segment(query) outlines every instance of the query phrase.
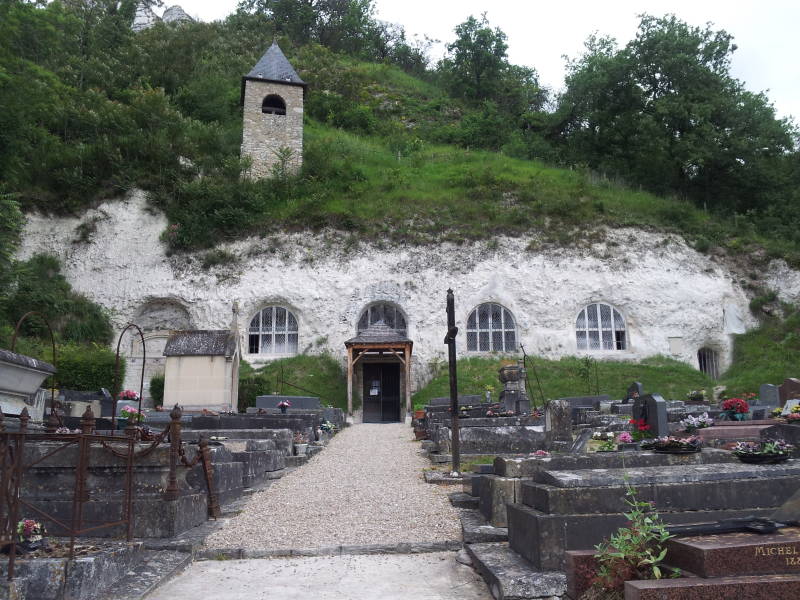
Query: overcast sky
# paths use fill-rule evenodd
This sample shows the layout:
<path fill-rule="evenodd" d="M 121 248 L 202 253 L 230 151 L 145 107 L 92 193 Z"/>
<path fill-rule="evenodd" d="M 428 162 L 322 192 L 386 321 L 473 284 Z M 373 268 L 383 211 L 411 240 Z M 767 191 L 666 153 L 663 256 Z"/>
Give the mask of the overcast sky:
<path fill-rule="evenodd" d="M 583 0 L 539 2 L 532 0 L 374 0 L 379 19 L 403 25 L 408 35 L 418 34 L 449 42 L 454 38 L 453 29 L 471 14 L 478 16 L 485 11 L 492 26 L 498 27 L 507 34 L 509 60 L 513 63 L 536 68 L 542 83 L 557 91 L 563 86 L 564 68 L 563 54 L 573 57 L 581 53 L 584 40 L 594 31 L 615 37 L 622 45 L 634 36 L 638 22 L 637 14 L 644 12 L 659 16 L 671 12 L 692 25 L 701 26 L 708 22 L 733 34 L 738 48 L 733 57 L 732 74 L 744 82 L 750 91 L 765 91 L 781 116 L 792 116 L 800 123 L 800 37 L 797 32 L 800 21 L 800 3 L 796 0 L 729 1 L 707 0 L 621 0 L 602 2 Z M 206 21 L 221 19 L 235 10 L 238 0 L 177 0 L 179 4 L 193 17 Z M 436 59 L 444 49 L 440 47 L 433 53 Z M 166 0 L 166 7 L 175 0 Z"/>

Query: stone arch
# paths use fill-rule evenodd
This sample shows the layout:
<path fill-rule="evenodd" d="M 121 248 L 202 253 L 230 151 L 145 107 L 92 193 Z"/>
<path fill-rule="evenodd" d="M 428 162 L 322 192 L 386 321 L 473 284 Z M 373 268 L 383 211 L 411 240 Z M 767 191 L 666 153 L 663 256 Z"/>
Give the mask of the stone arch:
<path fill-rule="evenodd" d="M 719 362 L 719 353 L 715 348 L 705 345 L 698 350 L 697 354 L 698 366 L 699 370 L 711 378 L 715 380 L 719 378 L 720 371 Z"/>
<path fill-rule="evenodd" d="M 276 94 L 268 94 L 262 101 L 262 107 L 261 109 L 263 114 L 269 114 L 282 116 L 286 116 L 287 109 L 285 100 L 280 96 Z"/>
<path fill-rule="evenodd" d="M 387 300 L 379 300 L 370 303 L 363 308 L 358 319 L 356 329 L 356 334 L 362 333 L 371 325 L 381 321 L 404 336 L 408 336 L 408 318 L 405 312 L 397 303 Z"/>

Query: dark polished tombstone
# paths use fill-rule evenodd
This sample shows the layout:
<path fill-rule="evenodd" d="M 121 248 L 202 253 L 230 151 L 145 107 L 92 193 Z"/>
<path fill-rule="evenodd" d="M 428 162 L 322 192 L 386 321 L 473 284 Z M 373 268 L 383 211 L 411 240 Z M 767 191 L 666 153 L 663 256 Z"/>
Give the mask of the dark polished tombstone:
<path fill-rule="evenodd" d="M 654 437 L 661 437 L 669 434 L 666 402 L 660 395 L 654 394 L 648 394 L 634 400 L 632 419 L 640 420 L 643 419 L 646 424 L 650 426 L 649 432 Z"/>
<path fill-rule="evenodd" d="M 780 404 L 783 405 L 790 399 L 796 399 L 800 398 L 800 380 L 793 378 L 786 378 L 779 388 L 779 392 Z"/>
<path fill-rule="evenodd" d="M 633 382 L 627 389 L 625 398 L 622 400 L 623 404 L 627 404 L 631 401 L 644 395 L 643 387 L 640 382 Z"/>

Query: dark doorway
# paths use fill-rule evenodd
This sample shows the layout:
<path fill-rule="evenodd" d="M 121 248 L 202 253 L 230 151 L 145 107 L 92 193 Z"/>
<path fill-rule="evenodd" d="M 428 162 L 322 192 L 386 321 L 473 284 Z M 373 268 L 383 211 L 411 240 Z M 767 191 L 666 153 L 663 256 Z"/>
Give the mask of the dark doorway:
<path fill-rule="evenodd" d="M 396 363 L 363 363 L 363 423 L 373 423 L 400 422 L 400 365 Z"/>

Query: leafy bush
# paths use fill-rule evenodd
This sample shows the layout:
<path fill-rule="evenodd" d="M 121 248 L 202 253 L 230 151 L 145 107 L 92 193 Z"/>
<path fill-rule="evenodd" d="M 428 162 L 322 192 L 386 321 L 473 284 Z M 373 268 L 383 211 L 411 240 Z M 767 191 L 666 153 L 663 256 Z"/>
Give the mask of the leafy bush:
<path fill-rule="evenodd" d="M 60 388 L 78 390 L 97 391 L 104 387 L 113 392 L 114 382 L 115 354 L 112 350 L 95 344 L 87 345 L 68 344 L 59 346 L 57 350 L 57 369 L 56 380 Z M 120 388 L 124 379 L 126 367 L 125 360 L 121 357 L 117 381 Z"/>
<path fill-rule="evenodd" d="M 663 545 L 671 536 L 666 530 L 657 513 L 652 510 L 651 503 L 637 500 L 635 487 L 627 486 L 625 502 L 631 507 L 625 515 L 629 521 L 629 526 L 620 529 L 607 540 L 597 545 L 595 557 L 598 563 L 598 569 L 593 586 L 602 590 L 611 597 L 617 597 L 621 599 L 625 580 L 658 579 L 663 578 L 662 563 L 668 550 Z"/>
<path fill-rule="evenodd" d="M 107 343 L 111 341 L 112 330 L 109 318 L 102 307 L 74 291 L 61 273 L 61 265 L 56 257 L 39 253 L 27 261 L 16 264 L 14 275 L 16 279 L 16 288 L 6 301 L 5 310 L 6 321 L 13 326 L 27 311 L 36 311 L 46 317 L 54 331 L 64 341 L 78 343 Z M 24 335 L 45 338 L 49 336 L 45 323 L 35 315 L 25 321 L 21 330 Z"/>
<path fill-rule="evenodd" d="M 149 391 L 155 407 L 163 406 L 163 401 L 165 377 L 164 373 L 153 376 L 150 381 Z"/>

